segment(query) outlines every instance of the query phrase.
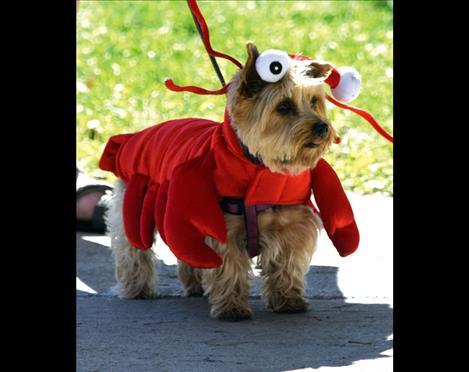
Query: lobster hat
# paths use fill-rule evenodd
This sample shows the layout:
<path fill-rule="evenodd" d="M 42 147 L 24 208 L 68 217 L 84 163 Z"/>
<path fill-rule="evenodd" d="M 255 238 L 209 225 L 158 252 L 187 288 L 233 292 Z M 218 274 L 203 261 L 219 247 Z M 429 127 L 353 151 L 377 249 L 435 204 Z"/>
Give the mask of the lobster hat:
<path fill-rule="evenodd" d="M 360 92 L 362 78 L 355 68 L 349 66 L 336 68 L 332 66 L 329 75 L 323 80 L 331 89 L 332 96 L 326 94 L 327 100 L 341 108 L 349 110 L 357 114 L 370 123 L 378 133 L 393 144 L 393 136 L 386 131 L 376 120 L 371 114 L 364 110 L 356 107 L 345 104 L 357 98 Z M 256 70 L 261 78 L 265 81 L 271 83 L 279 81 L 287 73 L 290 63 L 290 59 L 299 61 L 306 60 L 313 60 L 313 58 L 301 55 L 292 54 L 288 55 L 286 52 L 273 49 L 269 49 L 260 54 L 256 60 Z M 218 57 L 226 59 L 230 61 L 240 68 L 244 66 L 233 57 L 223 53 L 213 50 L 210 43 L 208 27 L 198 7 L 196 0 L 188 0 L 188 3 L 194 17 L 197 21 L 204 45 L 207 52 L 211 57 Z M 166 88 L 177 92 L 186 91 L 198 94 L 211 95 L 215 95 L 226 94 L 229 84 L 225 85 L 220 90 L 208 90 L 194 86 L 178 86 L 170 79 L 165 81 Z"/>

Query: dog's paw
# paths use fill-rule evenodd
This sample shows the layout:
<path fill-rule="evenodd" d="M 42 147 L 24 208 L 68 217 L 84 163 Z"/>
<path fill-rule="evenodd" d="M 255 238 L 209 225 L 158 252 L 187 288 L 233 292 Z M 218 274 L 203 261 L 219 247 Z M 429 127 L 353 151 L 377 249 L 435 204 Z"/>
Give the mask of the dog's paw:
<path fill-rule="evenodd" d="M 157 291 L 150 289 L 144 289 L 133 298 L 136 299 L 140 299 L 147 300 L 156 299 L 158 296 L 159 298 L 159 293 Z"/>
<path fill-rule="evenodd" d="M 280 304 L 276 306 L 270 306 L 270 307 L 274 312 L 279 313 L 298 313 L 307 312 L 309 307 L 308 302 L 307 302 L 302 298 L 290 298 L 292 299 L 287 299 Z"/>
<path fill-rule="evenodd" d="M 159 295 L 158 291 L 154 288 L 149 286 L 145 286 L 142 288 L 129 287 L 125 287 L 118 283 L 111 289 L 111 293 L 118 296 L 121 299 L 156 299 Z"/>
<path fill-rule="evenodd" d="M 228 321 L 236 321 L 249 320 L 253 318 L 253 311 L 249 308 L 238 308 L 218 309 L 212 308 L 211 313 L 212 317 L 219 320 Z"/>

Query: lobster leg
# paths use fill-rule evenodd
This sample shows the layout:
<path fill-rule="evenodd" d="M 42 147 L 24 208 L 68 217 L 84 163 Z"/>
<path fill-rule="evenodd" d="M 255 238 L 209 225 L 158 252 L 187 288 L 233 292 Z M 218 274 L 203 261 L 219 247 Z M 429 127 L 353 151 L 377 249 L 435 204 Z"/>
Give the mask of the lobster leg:
<path fill-rule="evenodd" d="M 226 242 L 227 234 L 223 213 L 220 207 L 213 180 L 214 162 L 212 154 L 208 154 L 204 156 L 192 159 L 181 165 L 174 171 L 168 191 L 168 196 L 164 222 L 164 231 L 169 247 L 178 258 L 192 266 L 202 268 L 211 268 L 222 265 L 222 259 L 210 247 L 205 244 L 205 237 L 210 236 L 221 242 Z"/>
<path fill-rule="evenodd" d="M 338 176 L 332 168 L 324 159 L 320 159 L 317 165 L 311 172 L 311 181 L 314 197 L 318 207 L 326 232 L 341 256 L 344 257 L 351 254 L 358 248 L 359 240 L 359 232 L 354 217 L 352 209 Z"/>

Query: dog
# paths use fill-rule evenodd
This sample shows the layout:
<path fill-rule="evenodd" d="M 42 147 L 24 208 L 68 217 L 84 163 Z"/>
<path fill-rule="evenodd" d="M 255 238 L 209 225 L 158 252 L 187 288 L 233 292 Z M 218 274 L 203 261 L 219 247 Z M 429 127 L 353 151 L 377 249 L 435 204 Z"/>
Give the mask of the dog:
<path fill-rule="evenodd" d="M 226 241 L 221 241 L 206 233 L 205 242 L 222 260 L 222 265 L 214 268 L 200 268 L 178 259 L 178 275 L 186 296 L 207 296 L 211 307 L 210 314 L 213 318 L 234 321 L 251 319 L 254 314 L 248 303 L 250 286 L 253 275 L 251 263 L 255 255 L 262 280 L 262 296 L 267 308 L 278 313 L 295 313 L 308 311 L 308 303 L 305 297 L 305 277 L 316 248 L 321 221 L 311 206 L 305 203 L 270 205 L 257 212 L 257 251 L 254 256 L 246 248 L 250 228 L 246 221 L 246 213 L 230 213 L 224 209 L 223 217 L 226 228 Z M 244 67 L 233 76 L 228 86 L 226 114 L 245 157 L 252 163 L 268 169 L 272 174 L 293 177 L 307 173 L 314 169 L 336 138 L 336 131 L 326 116 L 326 96 L 322 82 L 330 74 L 332 67 L 329 63 L 314 60 L 288 59 L 288 69 L 280 63 L 271 63 L 267 67 L 259 66 L 260 54 L 254 43 L 248 42 L 246 46 L 248 57 Z M 140 298 L 147 299 L 157 297 L 156 256 L 152 249 L 140 249 L 133 244 L 124 225 L 125 195 L 128 185 L 120 179 L 116 185 L 113 198 L 106 217 L 115 263 L 115 272 L 119 297 L 127 299 Z M 274 82 L 260 76 L 264 73 L 273 75 L 282 69 L 282 79 Z M 234 174 L 228 182 L 236 182 L 243 174 Z M 161 159 L 159 164 L 163 164 L 167 159 Z M 171 126 L 166 125 L 167 130 L 171 131 Z M 187 193 L 192 193 L 188 186 Z"/>

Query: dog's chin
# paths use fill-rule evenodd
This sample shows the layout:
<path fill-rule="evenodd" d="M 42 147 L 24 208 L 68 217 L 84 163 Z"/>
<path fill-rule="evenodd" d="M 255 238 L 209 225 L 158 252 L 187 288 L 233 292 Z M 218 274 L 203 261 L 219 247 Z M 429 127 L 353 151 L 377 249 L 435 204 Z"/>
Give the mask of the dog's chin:
<path fill-rule="evenodd" d="M 286 159 L 275 159 L 266 166 L 272 171 L 288 175 L 297 175 L 303 172 L 313 168 L 316 166 L 318 160 L 322 157 L 323 153 L 322 149 L 317 148 L 313 150 L 309 148 L 305 151 L 301 151 L 294 159 L 284 160 Z"/>
<path fill-rule="evenodd" d="M 307 143 L 303 146 L 306 148 L 312 148 L 312 149 L 320 147 L 321 144 L 319 142 L 319 144 L 312 142 L 308 143 Z"/>
<path fill-rule="evenodd" d="M 280 155 L 278 152 L 272 157 L 272 151 L 259 152 L 259 156 L 262 160 L 263 164 L 273 172 L 289 175 L 297 175 L 309 169 L 313 169 L 316 165 L 318 161 L 327 151 L 331 143 L 330 138 L 313 138 L 309 137 L 293 142 L 289 150 L 294 150 L 294 153 L 286 151 L 284 155 Z"/>

